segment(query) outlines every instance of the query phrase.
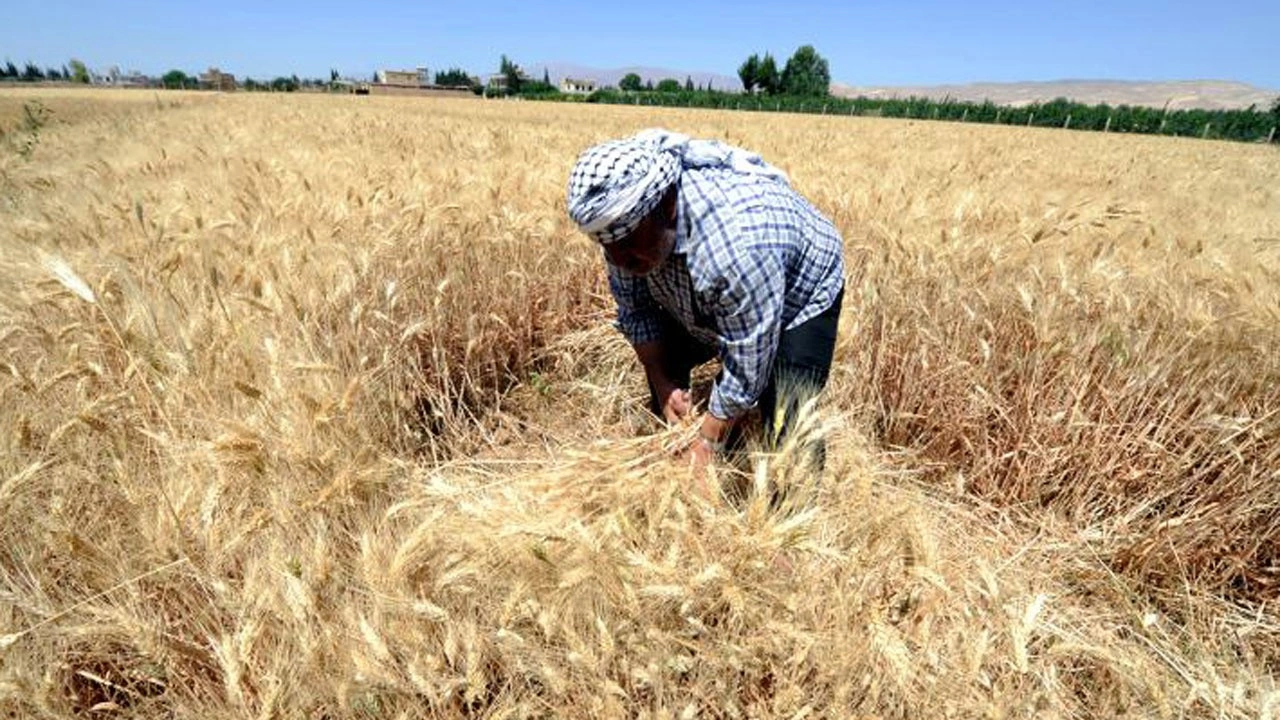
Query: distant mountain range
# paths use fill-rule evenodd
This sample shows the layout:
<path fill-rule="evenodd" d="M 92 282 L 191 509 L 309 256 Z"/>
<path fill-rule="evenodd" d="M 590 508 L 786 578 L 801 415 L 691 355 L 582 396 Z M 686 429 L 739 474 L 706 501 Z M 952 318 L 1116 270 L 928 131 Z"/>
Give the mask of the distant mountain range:
<path fill-rule="evenodd" d="M 1245 108 L 1255 104 L 1262 109 L 1269 108 L 1280 95 L 1280 90 L 1259 87 L 1240 82 L 1214 80 L 1166 81 L 1073 80 L 998 83 L 982 82 L 963 84 L 915 86 L 859 86 L 836 82 L 831 85 L 832 94 L 845 97 L 902 98 L 914 96 L 939 100 L 946 98 L 977 102 L 989 100 L 997 104 L 1016 106 L 1048 101 L 1061 97 L 1088 104 L 1108 103 L 1183 109 L 1191 108 L 1220 109 Z M 689 77 L 700 89 L 709 82 L 714 89 L 732 92 L 741 91 L 741 82 L 735 75 L 644 66 L 605 69 L 564 62 L 548 62 L 530 65 L 525 69 L 530 77 L 541 79 L 545 70 L 555 84 L 563 78 L 594 79 L 600 86 L 615 85 L 628 73 L 637 73 L 643 80 L 655 83 L 670 77 L 682 83 Z"/>
<path fill-rule="evenodd" d="M 1280 94 L 1280 90 L 1271 90 L 1239 82 L 1211 80 L 1167 81 L 1061 80 L 1044 82 L 988 83 L 924 86 L 855 86 L 832 82 L 831 94 L 844 97 L 903 98 L 913 96 L 940 100 L 946 98 L 977 102 L 989 100 L 995 104 L 1017 106 L 1064 97 L 1081 103 L 1159 107 L 1174 109 L 1224 109 L 1245 108 L 1255 104 L 1261 109 L 1268 109 Z"/>
<path fill-rule="evenodd" d="M 639 75 L 643 81 L 652 81 L 655 85 L 663 79 L 672 78 L 683 84 L 687 78 L 691 78 L 694 84 L 700 88 L 710 82 L 713 89 L 725 91 L 741 91 L 741 83 L 736 75 L 725 75 L 702 71 L 692 71 L 653 67 L 637 66 L 609 69 L 596 68 L 564 62 L 537 63 L 525 68 L 525 72 L 533 79 L 542 79 L 545 69 L 550 76 L 552 82 L 558 84 L 562 78 L 567 77 L 578 79 L 593 79 L 601 86 L 609 85 L 616 86 L 625 75 L 632 73 Z"/>

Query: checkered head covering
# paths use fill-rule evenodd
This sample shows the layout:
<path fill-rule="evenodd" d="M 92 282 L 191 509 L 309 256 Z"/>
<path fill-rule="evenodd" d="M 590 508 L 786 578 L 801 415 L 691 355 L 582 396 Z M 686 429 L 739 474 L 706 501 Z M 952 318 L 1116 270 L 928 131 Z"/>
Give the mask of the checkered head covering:
<path fill-rule="evenodd" d="M 580 155 L 570 175 L 568 191 L 568 210 L 571 217 L 584 232 L 605 246 L 628 236 L 656 206 L 685 168 L 722 167 L 741 174 L 755 174 L 787 181 L 786 174 L 761 160 L 759 155 L 715 141 L 697 140 L 661 129 L 648 129 L 628 138 L 605 142 L 589 148 Z"/>

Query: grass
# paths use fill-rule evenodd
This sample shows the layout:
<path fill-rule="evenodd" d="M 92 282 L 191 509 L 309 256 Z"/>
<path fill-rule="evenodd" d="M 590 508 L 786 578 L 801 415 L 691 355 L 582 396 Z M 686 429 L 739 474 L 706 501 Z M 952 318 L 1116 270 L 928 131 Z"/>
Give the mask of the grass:
<path fill-rule="evenodd" d="M 76 121 L 47 124 L 30 156 L 0 155 L 0 556 L 0 711 L 17 716 L 642 717 L 1273 717 L 1280 706 L 1278 596 L 1277 269 L 1280 265 L 1280 155 L 1262 146 L 894 121 L 419 98 L 231 96 L 110 111 L 127 93 L 70 92 L 41 103 L 77 102 Z M 683 430 L 659 430 L 643 415 L 643 382 L 626 345 L 611 328 L 600 257 L 564 216 L 563 194 L 570 163 L 585 145 L 655 123 L 761 150 L 843 230 L 850 276 L 832 383 L 814 430 L 830 433 L 828 472 L 813 477 L 788 449 L 725 481 L 747 491 L 728 505 L 704 504 L 667 456 Z M 788 489 L 783 508 L 769 508 L 770 484 Z M 0 102 L 18 107 L 33 98 L 7 90 Z"/>

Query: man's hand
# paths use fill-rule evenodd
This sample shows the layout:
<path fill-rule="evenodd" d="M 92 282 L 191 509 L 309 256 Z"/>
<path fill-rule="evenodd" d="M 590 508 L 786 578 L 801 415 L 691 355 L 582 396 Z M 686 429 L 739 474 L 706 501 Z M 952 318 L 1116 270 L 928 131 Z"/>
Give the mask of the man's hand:
<path fill-rule="evenodd" d="M 691 413 L 693 408 L 692 400 L 689 390 L 671 386 L 660 398 L 662 403 L 663 417 L 668 423 L 677 424 L 683 420 Z"/>
<path fill-rule="evenodd" d="M 693 442 L 684 452 L 681 456 L 681 460 L 689 465 L 695 474 L 702 474 L 714 462 L 716 455 L 715 451 L 700 438 L 696 438 Z"/>
<path fill-rule="evenodd" d="M 677 457 L 677 462 L 688 467 L 690 471 L 690 479 L 693 493 L 704 501 L 714 504 L 718 503 L 719 497 L 718 488 L 714 487 L 710 467 L 715 459 L 715 452 L 700 439 L 695 439 L 692 444 L 682 453 Z"/>
<path fill-rule="evenodd" d="M 679 455 L 678 461 L 690 467 L 694 493 L 711 503 L 717 503 L 719 499 L 719 489 L 713 481 L 710 467 L 714 462 L 717 454 L 716 445 L 722 445 L 734 422 L 718 418 L 708 413 L 703 416 L 699 424 L 698 434 L 690 446 Z"/>

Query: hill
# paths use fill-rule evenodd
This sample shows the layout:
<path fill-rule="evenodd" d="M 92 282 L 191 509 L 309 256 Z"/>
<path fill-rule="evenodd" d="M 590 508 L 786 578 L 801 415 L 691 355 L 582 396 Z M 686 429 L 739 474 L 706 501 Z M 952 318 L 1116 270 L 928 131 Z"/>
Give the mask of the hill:
<path fill-rule="evenodd" d="M 981 82 L 965 84 L 921 86 L 859 86 L 833 82 L 831 93 L 841 97 L 904 98 L 914 96 L 940 100 L 946 98 L 979 102 L 989 100 L 997 104 L 1018 106 L 1063 97 L 1086 104 L 1123 104 L 1153 107 L 1219 109 L 1246 108 L 1253 104 L 1267 108 L 1280 94 L 1280 90 L 1263 88 L 1240 82 L 1215 80 L 1164 81 L 1073 80 L 1007 83 Z"/>
<path fill-rule="evenodd" d="M 1003 82 L 979 82 L 960 84 L 921 85 L 856 85 L 833 81 L 830 90 L 832 95 L 843 97 L 895 98 L 924 97 L 936 100 L 949 99 L 977 102 L 989 100 L 999 105 L 1021 106 L 1065 97 L 1079 103 L 1163 107 L 1174 110 L 1200 108 L 1212 110 L 1270 106 L 1280 95 L 1280 89 L 1265 88 L 1238 81 L 1217 80 L 1144 81 L 1140 80 L 1066 79 L 1050 81 Z M 545 70 L 554 84 L 566 77 L 594 79 L 602 86 L 615 85 L 628 73 L 635 73 L 644 80 L 656 83 L 665 77 L 682 81 L 689 77 L 699 88 L 709 83 L 713 89 L 729 92 L 741 92 L 741 84 L 736 75 L 649 66 L 629 66 L 617 68 L 603 68 L 560 61 L 531 64 L 526 70 L 531 77 L 541 78 Z"/>

